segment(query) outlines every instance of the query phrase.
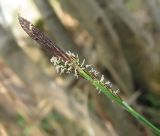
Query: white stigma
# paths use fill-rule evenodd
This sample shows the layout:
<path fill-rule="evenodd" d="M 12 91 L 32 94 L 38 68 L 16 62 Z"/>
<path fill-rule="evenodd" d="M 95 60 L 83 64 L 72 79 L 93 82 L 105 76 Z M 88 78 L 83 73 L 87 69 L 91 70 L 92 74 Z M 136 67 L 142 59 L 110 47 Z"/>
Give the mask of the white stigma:
<path fill-rule="evenodd" d="M 100 81 L 102 84 L 104 81 L 104 75 L 102 75 Z"/>

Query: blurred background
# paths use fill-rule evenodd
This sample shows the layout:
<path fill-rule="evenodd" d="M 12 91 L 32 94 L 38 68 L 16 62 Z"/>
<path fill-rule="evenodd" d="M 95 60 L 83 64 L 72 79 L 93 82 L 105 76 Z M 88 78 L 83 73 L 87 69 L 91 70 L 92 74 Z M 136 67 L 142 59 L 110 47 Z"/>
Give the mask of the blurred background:
<path fill-rule="evenodd" d="M 80 56 L 81 60 L 85 58 L 88 64 L 93 64 L 105 77 L 105 78 L 113 83 L 114 88 L 119 88 L 121 97 L 156 126 L 160 128 L 160 36 L 160 0 L 67 0 L 0 0 L 0 136 L 153 136 L 152 132 L 146 127 L 109 99 L 103 94 L 99 94 L 95 88 L 82 78 L 76 79 L 73 75 L 57 74 L 55 69 L 51 63 L 49 55 L 40 48 L 22 29 L 18 22 L 18 14 L 30 21 L 52 39 L 65 51 L 69 50 Z"/>

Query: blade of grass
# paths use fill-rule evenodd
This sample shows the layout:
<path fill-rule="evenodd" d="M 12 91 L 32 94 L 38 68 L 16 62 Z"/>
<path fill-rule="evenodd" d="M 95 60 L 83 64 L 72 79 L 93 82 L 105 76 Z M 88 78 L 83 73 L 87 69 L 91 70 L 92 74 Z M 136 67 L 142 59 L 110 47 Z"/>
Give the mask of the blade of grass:
<path fill-rule="evenodd" d="M 100 91 L 116 102 L 117 104 L 121 106 L 126 110 L 133 116 L 138 120 L 150 128 L 153 132 L 154 133 L 158 136 L 160 136 L 160 129 L 159 129 L 150 122 L 140 114 L 137 112 L 130 106 L 124 101 L 121 98 L 117 97 L 110 92 L 106 87 L 99 83 L 99 81 L 94 79 L 91 77 L 86 73 L 84 72 L 86 71 L 80 70 L 80 75 L 87 80 L 93 85 L 97 88 L 98 87 Z"/>
<path fill-rule="evenodd" d="M 76 77 L 80 76 L 87 80 L 101 92 L 107 96 L 113 101 L 117 103 L 117 104 L 121 106 L 127 111 L 134 117 L 139 121 L 141 122 L 151 129 L 155 135 L 160 136 L 160 130 L 140 114 L 137 112 L 130 106 L 118 95 L 116 91 L 112 90 L 110 83 L 111 82 L 105 83 L 104 82 L 104 78 L 103 74 L 100 80 L 97 78 L 97 74 L 98 72 L 92 68 L 89 70 L 86 68 L 90 66 L 88 65 L 84 66 L 85 59 L 80 65 L 80 62 L 78 56 L 77 54 L 77 56 L 69 51 L 70 52 L 66 52 L 66 53 L 62 50 L 53 42 L 38 29 L 35 26 L 25 19 L 19 16 L 19 22 L 22 27 L 27 34 L 46 50 L 53 56 L 51 60 L 51 62 L 53 62 L 56 67 L 56 70 L 61 73 L 69 73 L 67 74 L 73 73 Z"/>

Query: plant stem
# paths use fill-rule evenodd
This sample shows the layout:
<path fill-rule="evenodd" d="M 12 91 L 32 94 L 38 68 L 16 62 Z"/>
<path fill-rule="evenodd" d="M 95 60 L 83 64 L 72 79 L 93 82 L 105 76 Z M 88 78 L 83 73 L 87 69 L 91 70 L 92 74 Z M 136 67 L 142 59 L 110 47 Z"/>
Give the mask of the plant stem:
<path fill-rule="evenodd" d="M 136 118 L 137 118 L 137 120 L 141 121 L 141 122 L 149 127 L 152 131 L 153 132 L 158 136 L 160 136 L 160 129 L 159 129 L 150 122 L 140 114 L 137 112 L 124 101 L 123 102 L 123 107 L 132 115 Z"/>
<path fill-rule="evenodd" d="M 108 88 L 99 82 L 99 80 L 95 79 L 94 79 L 88 74 L 83 70 L 80 67 L 78 70 L 81 76 L 87 80 L 91 82 L 91 84 L 95 86 L 97 88 L 103 93 L 113 100 L 118 104 L 124 108 L 126 110 L 133 116 L 138 120 L 147 126 L 152 130 L 152 132 L 158 136 L 160 136 L 160 129 L 159 129 L 150 122 L 140 114 L 137 112 L 130 106 L 124 101 L 119 97 L 113 94 L 109 89 L 110 88 Z"/>

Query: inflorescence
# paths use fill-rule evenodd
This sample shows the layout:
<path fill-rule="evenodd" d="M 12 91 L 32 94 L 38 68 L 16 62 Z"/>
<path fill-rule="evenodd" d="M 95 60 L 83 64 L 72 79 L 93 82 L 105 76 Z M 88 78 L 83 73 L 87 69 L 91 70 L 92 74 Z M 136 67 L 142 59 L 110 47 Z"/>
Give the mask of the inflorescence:
<path fill-rule="evenodd" d="M 113 95 L 118 96 L 119 90 L 113 91 L 111 82 L 107 81 L 108 82 L 105 82 L 104 75 L 101 75 L 100 80 L 98 77 L 100 76 L 98 72 L 91 66 L 93 65 L 85 64 L 85 58 L 81 63 L 77 54 L 76 56 L 75 54 L 70 52 L 71 51 L 65 52 L 62 50 L 52 41 L 42 32 L 38 29 L 30 22 L 24 18 L 20 16 L 19 17 L 19 22 L 22 27 L 27 34 L 33 39 L 43 48 L 50 54 L 54 56 L 51 58 L 51 62 L 53 63 L 56 68 L 57 72 L 61 74 L 63 73 L 67 73 L 68 74 L 72 73 L 78 78 L 80 74 L 80 72 L 78 71 L 82 70 L 89 75 L 96 81 L 105 86 L 111 91 Z M 97 88 L 99 91 L 100 92 L 99 88 Z"/>
<path fill-rule="evenodd" d="M 85 64 L 85 58 L 81 63 L 78 56 L 73 53 L 69 51 L 67 51 L 66 54 L 67 55 L 72 59 L 66 61 L 60 57 L 55 57 L 54 55 L 51 59 L 51 61 L 54 65 L 58 74 L 59 72 L 60 74 L 65 73 L 69 74 L 73 73 L 76 78 L 78 78 L 80 74 L 79 73 L 78 68 L 82 68 L 80 69 L 87 71 L 93 78 L 97 79 L 99 75 L 99 72 L 94 69 L 91 64 Z M 117 96 L 119 93 L 119 89 L 118 89 L 114 91 L 113 91 L 112 87 L 112 83 L 109 81 L 105 81 L 104 75 L 101 75 L 100 80 L 99 78 L 98 82 L 106 86 L 113 94 Z M 99 92 L 100 94 L 100 91 L 98 88 L 96 88 Z"/>

